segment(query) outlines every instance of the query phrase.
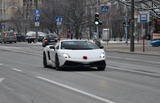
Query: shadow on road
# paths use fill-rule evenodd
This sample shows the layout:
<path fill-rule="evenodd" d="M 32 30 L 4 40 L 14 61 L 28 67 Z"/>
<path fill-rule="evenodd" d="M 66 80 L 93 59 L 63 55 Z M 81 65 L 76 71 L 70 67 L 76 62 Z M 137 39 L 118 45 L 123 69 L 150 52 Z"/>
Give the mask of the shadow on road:
<path fill-rule="evenodd" d="M 95 68 L 84 67 L 72 68 L 63 68 L 60 70 L 56 70 L 55 68 L 49 67 L 48 68 L 44 68 L 42 69 L 46 71 L 47 69 L 47 71 L 50 70 L 48 71 L 52 70 L 56 71 L 69 72 L 85 72 L 90 71 L 88 72 L 97 71 L 101 71 L 99 70 L 98 70 Z"/>

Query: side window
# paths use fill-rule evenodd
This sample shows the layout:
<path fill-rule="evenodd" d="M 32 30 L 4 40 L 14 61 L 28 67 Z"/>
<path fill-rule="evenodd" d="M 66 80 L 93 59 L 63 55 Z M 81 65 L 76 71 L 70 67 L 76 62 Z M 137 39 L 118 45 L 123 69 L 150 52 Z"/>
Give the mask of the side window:
<path fill-rule="evenodd" d="M 59 49 L 59 43 L 57 43 L 55 47 L 55 49 Z"/>

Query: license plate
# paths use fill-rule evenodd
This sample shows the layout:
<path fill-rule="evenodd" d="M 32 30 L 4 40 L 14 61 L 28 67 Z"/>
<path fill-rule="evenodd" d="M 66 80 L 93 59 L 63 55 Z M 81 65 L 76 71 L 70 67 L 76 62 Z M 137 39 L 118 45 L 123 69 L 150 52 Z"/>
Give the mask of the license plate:
<path fill-rule="evenodd" d="M 54 42 L 56 40 L 51 40 L 49 41 Z"/>

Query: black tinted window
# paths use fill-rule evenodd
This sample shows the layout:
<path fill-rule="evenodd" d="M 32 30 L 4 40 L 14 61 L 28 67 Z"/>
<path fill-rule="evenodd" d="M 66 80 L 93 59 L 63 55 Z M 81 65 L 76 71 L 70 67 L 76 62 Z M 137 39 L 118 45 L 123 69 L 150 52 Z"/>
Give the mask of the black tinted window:
<path fill-rule="evenodd" d="M 59 37 L 56 35 L 47 35 L 48 36 L 45 38 L 51 39 L 55 39 Z"/>
<path fill-rule="evenodd" d="M 93 43 L 88 41 L 63 41 L 65 42 L 61 42 L 61 48 L 63 49 L 67 49 L 78 50 L 82 50 L 95 49 L 99 49 L 99 47 Z"/>
<path fill-rule="evenodd" d="M 8 33 L 8 36 L 14 36 L 14 33 Z"/>

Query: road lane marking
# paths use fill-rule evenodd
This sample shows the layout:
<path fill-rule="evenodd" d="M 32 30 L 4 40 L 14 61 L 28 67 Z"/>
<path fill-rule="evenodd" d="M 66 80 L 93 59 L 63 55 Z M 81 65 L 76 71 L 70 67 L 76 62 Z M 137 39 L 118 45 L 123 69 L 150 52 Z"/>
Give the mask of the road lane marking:
<path fill-rule="evenodd" d="M 7 50 L 11 51 L 15 53 L 23 53 L 29 55 L 42 56 L 41 54 L 35 54 L 21 50 L 18 46 L 18 50 L 16 47 L 16 49 L 13 47 L 9 47 L 3 46 L 5 49 L 2 50 Z M 1 47 L 1 46 L 0 45 L 0 47 Z"/>
<path fill-rule="evenodd" d="M 0 78 L 0 83 L 4 81 L 3 80 L 6 78 Z"/>
<path fill-rule="evenodd" d="M 86 92 L 72 87 L 58 82 L 50 80 L 46 78 L 39 76 L 35 77 L 37 78 L 50 83 L 56 85 L 60 87 L 62 87 L 69 90 L 82 94 L 90 97 L 101 101 L 107 103 L 116 103 L 108 99 L 94 95 Z"/>
<path fill-rule="evenodd" d="M 12 70 L 20 72 L 22 72 L 22 70 L 16 68 L 12 68 Z"/>
<path fill-rule="evenodd" d="M 117 67 L 111 66 L 106 66 L 109 68 L 117 70 L 125 71 L 135 73 L 147 75 L 158 77 L 160 77 L 160 74 L 155 72 L 154 74 L 154 72 L 152 73 L 146 72 L 142 70 L 142 71 L 135 70 L 131 70 Z"/>
<path fill-rule="evenodd" d="M 137 61 L 141 62 L 150 63 L 156 64 L 160 64 L 160 62 L 154 61 L 149 61 L 137 59 L 131 58 L 125 58 L 112 56 L 107 56 L 107 58 L 111 58 L 120 59 L 133 61 L 139 62 Z"/>

